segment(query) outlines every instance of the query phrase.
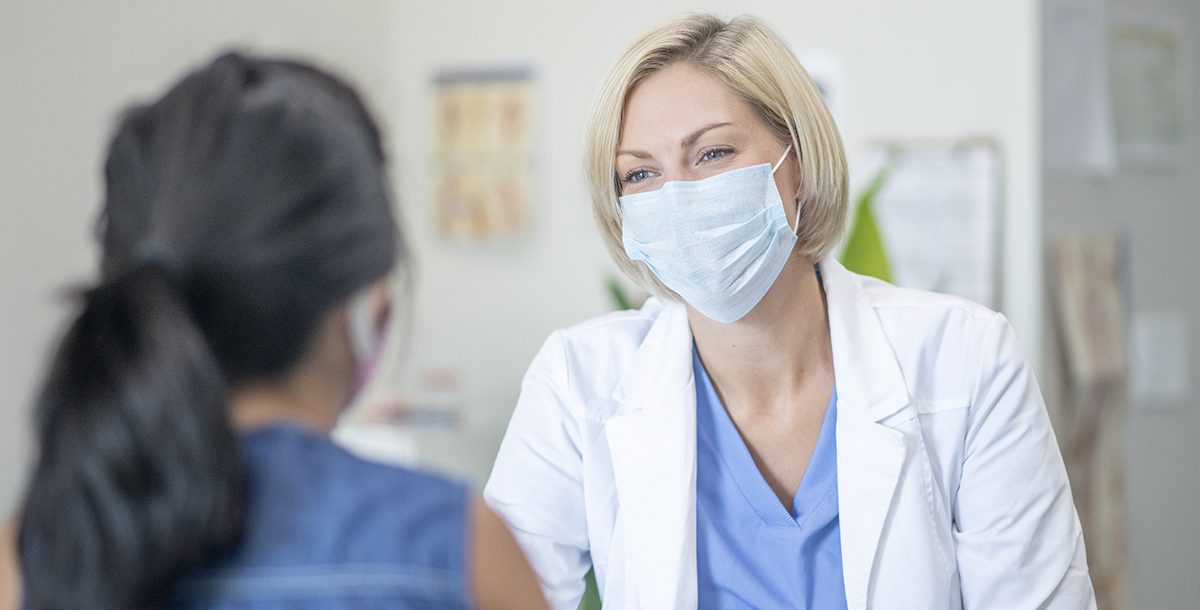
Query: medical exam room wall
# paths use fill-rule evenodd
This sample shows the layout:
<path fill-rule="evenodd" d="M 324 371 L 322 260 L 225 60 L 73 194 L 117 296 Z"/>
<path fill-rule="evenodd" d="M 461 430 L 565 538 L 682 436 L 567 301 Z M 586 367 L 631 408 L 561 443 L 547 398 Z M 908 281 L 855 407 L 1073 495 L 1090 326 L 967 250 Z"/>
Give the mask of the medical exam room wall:
<path fill-rule="evenodd" d="M 1121 233 L 1128 241 L 1131 308 L 1132 312 L 1179 311 L 1191 320 L 1191 361 L 1186 363 L 1192 377 L 1190 397 L 1160 407 L 1136 397 L 1129 402 L 1125 428 L 1125 478 L 1128 518 L 1130 609 L 1179 609 L 1200 607 L 1200 524 L 1196 523 L 1200 510 L 1200 444 L 1195 440 L 1200 433 L 1200 273 L 1197 263 L 1197 235 L 1200 225 L 1200 99 L 1200 3 L 1195 0 L 1108 0 L 1107 7 L 1113 15 L 1129 11 L 1176 25 L 1182 45 L 1183 143 L 1173 168 L 1155 169 L 1118 168 L 1113 174 L 1085 175 L 1046 169 L 1043 185 L 1045 234 L 1050 240 L 1063 235 Z M 1063 379 L 1057 351 L 1050 352 L 1043 376 L 1049 399 Z M 1054 338 L 1047 324 L 1047 343 Z M 1054 45 L 1046 44 L 1045 53 L 1050 53 Z"/>
<path fill-rule="evenodd" d="M 403 360 L 408 371 L 450 366 L 460 370 L 468 436 L 447 436 L 438 464 L 481 482 L 516 396 L 523 370 L 549 331 L 610 309 L 602 280 L 614 270 L 593 227 L 582 174 L 581 152 L 587 109 L 602 73 L 637 35 L 666 17 L 687 10 L 758 14 L 780 30 L 796 50 L 826 52 L 841 59 L 844 81 L 841 126 L 853 160 L 871 138 L 946 138 L 983 135 L 997 139 L 1006 157 L 1004 307 L 1026 345 L 1039 344 L 1041 291 L 1037 54 L 1037 3 L 1033 0 L 910 0 L 699 2 L 586 2 L 285 2 L 278 0 L 163 5 L 145 0 L 109 4 L 7 2 L 0 17 L 5 112 L 0 114 L 5 217 L 0 227 L 3 310 L 0 326 L 0 512 L 14 507 L 30 446 L 27 422 L 30 395 L 66 310 L 54 291 L 92 272 L 95 252 L 90 241 L 103 145 L 118 107 L 156 92 L 184 66 L 204 58 L 227 41 L 300 52 L 346 72 L 365 91 L 385 126 L 395 162 L 395 178 L 419 267 L 411 326 L 400 329 L 407 342 Z M 470 245 L 444 241 L 435 234 L 431 209 L 433 127 L 430 79 L 438 68 L 504 66 L 528 65 L 535 71 L 535 175 L 531 225 L 524 240 Z M 406 375 L 391 368 L 376 391 L 381 397 L 403 385 Z"/>

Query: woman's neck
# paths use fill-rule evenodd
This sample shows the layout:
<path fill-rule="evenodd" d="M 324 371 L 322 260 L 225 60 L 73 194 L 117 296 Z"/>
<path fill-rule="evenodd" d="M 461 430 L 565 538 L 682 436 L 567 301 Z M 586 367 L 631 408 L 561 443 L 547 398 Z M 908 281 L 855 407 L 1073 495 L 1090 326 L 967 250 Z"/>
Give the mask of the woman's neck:
<path fill-rule="evenodd" d="M 231 397 L 230 417 L 235 430 L 246 431 L 277 423 L 290 423 L 325 433 L 330 432 L 336 423 L 340 410 L 319 387 L 312 388 L 316 393 L 298 391 L 294 388 L 282 388 L 273 384 L 255 384 L 237 389 Z"/>
<path fill-rule="evenodd" d="M 275 423 L 292 423 L 323 432 L 332 430 L 343 410 L 351 391 L 351 381 L 354 377 L 353 359 L 345 332 L 345 313 L 340 309 L 327 316 L 317 329 L 306 353 L 291 370 L 277 379 L 251 381 L 240 384 L 232 389 L 230 399 L 230 418 L 235 428 L 243 431 Z"/>
<path fill-rule="evenodd" d="M 689 307 L 689 319 L 698 350 L 708 373 L 724 398 L 731 397 L 761 405 L 783 404 L 787 401 L 780 398 L 792 395 L 813 383 L 832 383 L 833 369 L 825 297 L 813 265 L 803 259 L 794 257 L 789 261 L 772 287 L 754 309 L 742 319 L 729 324 L 715 322 Z"/>
<path fill-rule="evenodd" d="M 331 431 L 342 411 L 348 391 L 344 378 L 337 370 L 319 366 L 303 366 L 279 380 L 244 383 L 233 389 L 230 398 L 230 418 L 236 430 L 244 431 L 276 423 L 291 423 L 325 433 Z"/>

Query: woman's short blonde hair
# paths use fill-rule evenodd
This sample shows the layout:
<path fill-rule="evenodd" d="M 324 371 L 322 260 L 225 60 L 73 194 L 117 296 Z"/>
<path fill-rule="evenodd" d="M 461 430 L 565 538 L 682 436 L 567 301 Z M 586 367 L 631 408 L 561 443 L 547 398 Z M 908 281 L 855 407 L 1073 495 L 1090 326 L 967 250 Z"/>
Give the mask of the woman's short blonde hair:
<path fill-rule="evenodd" d="M 636 41 L 609 71 L 596 96 L 588 128 L 586 147 L 586 170 L 595 216 L 610 251 L 624 273 L 652 293 L 678 299 L 676 295 L 659 281 L 644 263 L 630 260 L 623 249 L 619 183 L 615 163 L 624 105 L 631 90 L 649 75 L 680 62 L 709 72 L 743 97 L 783 146 L 790 142 L 800 159 L 802 203 L 796 254 L 815 261 L 829 253 L 843 235 L 847 206 L 847 169 L 841 138 L 818 88 L 778 34 L 756 18 L 742 16 L 727 21 L 708 14 L 684 14 L 657 27 Z"/>

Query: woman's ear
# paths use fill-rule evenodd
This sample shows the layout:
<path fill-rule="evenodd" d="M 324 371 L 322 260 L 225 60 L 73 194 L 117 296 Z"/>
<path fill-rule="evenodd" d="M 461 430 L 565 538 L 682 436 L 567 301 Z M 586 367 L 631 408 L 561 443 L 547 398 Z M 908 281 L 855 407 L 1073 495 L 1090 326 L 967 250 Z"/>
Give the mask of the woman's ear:
<path fill-rule="evenodd" d="M 789 162 L 794 164 L 794 169 L 796 177 L 796 186 L 793 199 L 797 202 L 804 201 L 804 180 L 803 167 L 798 155 L 793 154 Z"/>

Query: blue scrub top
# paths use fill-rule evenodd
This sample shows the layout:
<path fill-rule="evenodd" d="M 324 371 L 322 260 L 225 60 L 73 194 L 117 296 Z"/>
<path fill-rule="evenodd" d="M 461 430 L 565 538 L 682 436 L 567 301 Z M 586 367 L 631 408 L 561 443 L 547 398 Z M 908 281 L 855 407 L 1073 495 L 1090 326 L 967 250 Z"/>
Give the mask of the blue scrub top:
<path fill-rule="evenodd" d="M 811 460 L 797 491 L 790 511 L 782 504 L 761 473 L 713 387 L 697 352 L 693 351 L 697 398 L 697 567 L 699 608 L 808 608 L 835 609 L 847 607 L 843 578 L 838 511 L 836 453 L 836 387 L 831 398 Z"/>

